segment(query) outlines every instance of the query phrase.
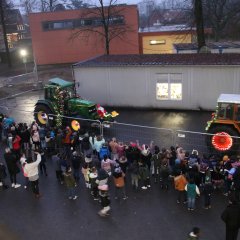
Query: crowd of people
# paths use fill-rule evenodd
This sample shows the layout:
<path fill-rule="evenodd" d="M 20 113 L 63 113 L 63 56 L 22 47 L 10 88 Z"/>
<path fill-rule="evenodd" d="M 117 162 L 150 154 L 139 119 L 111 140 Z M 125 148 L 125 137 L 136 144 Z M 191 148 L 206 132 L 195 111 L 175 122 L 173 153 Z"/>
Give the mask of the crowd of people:
<path fill-rule="evenodd" d="M 23 184 L 25 188 L 31 187 L 36 199 L 41 197 L 38 184 L 39 174 L 48 175 L 46 161 L 53 161 L 56 174 L 56 178 L 61 185 L 65 183 L 70 201 L 77 199 L 76 187 L 80 184 L 80 174 L 84 177 L 85 184 L 93 198 L 101 203 L 102 208 L 99 212 L 99 216 L 108 216 L 110 209 L 109 183 L 111 178 L 114 185 L 114 199 L 128 199 L 125 186 L 129 178 L 134 191 L 146 191 L 151 188 L 152 184 L 159 184 L 160 189 L 167 191 L 172 184 L 177 192 L 177 204 L 186 204 L 188 210 L 192 212 L 195 208 L 195 200 L 200 194 L 204 196 L 204 209 L 211 209 L 211 197 L 215 190 L 220 190 L 225 196 L 234 195 L 236 202 L 240 202 L 240 162 L 238 156 L 200 155 L 197 150 L 186 151 L 180 146 L 172 146 L 168 148 L 158 146 L 153 142 L 141 144 L 137 140 L 127 143 L 118 140 L 114 137 L 107 141 L 102 136 L 84 130 L 74 131 L 68 126 L 62 129 L 51 127 L 41 127 L 35 121 L 30 125 L 23 123 L 17 124 L 11 117 L 0 115 L 0 140 L 5 141 L 6 145 L 4 156 L 5 162 L 0 162 L 0 186 L 4 189 L 8 189 L 7 175 L 9 175 L 12 189 L 22 187 L 18 180 L 18 174 L 22 172 L 25 180 Z"/>

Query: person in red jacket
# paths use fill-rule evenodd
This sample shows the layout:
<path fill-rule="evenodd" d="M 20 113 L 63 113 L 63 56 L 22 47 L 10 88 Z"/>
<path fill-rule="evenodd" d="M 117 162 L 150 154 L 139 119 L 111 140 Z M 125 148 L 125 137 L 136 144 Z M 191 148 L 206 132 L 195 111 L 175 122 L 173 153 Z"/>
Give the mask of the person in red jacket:
<path fill-rule="evenodd" d="M 21 154 L 20 149 L 21 151 L 21 139 L 19 135 L 15 134 L 14 136 L 13 134 L 13 151 L 16 155 L 18 161 L 20 158 Z"/>

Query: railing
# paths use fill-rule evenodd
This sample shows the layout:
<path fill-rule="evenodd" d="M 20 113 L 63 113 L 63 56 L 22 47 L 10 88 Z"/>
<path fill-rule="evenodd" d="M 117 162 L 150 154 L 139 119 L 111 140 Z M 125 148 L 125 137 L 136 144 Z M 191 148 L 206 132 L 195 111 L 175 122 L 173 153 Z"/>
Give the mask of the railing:
<path fill-rule="evenodd" d="M 181 146 L 186 151 L 191 153 L 193 149 L 197 149 L 199 153 L 208 155 L 211 154 L 221 153 L 221 152 L 215 150 L 212 146 L 211 141 L 213 134 L 210 134 L 201 132 L 197 132 L 182 130 L 177 130 L 162 128 L 130 124 L 113 122 L 114 123 L 105 122 L 101 122 L 97 120 L 87 119 L 75 117 L 60 116 L 63 120 L 65 126 L 72 124 L 72 121 L 75 120 L 79 122 L 81 128 L 89 132 L 91 131 L 96 135 L 100 135 L 104 137 L 106 141 L 110 140 L 111 138 L 116 137 L 118 141 L 126 143 L 139 141 L 140 145 L 145 144 L 149 145 L 152 140 L 154 145 L 157 145 L 161 148 L 170 148 L 170 146 Z M 16 115 L 19 117 L 16 120 L 15 118 L 16 122 L 25 122 L 29 124 L 33 122 L 34 116 L 34 112 L 16 109 L 13 110 L 16 112 L 24 112 Z M 232 155 L 238 155 L 240 151 L 238 151 L 240 144 L 240 137 L 236 136 L 232 136 L 233 149 L 231 152 Z M 12 110 L 3 105 L 0 105 L 0 112 L 7 114 Z M 55 118 L 59 116 L 49 114 L 48 118 Z M 23 116 L 24 114 L 24 119 L 18 119 Z M 225 153 L 223 152 L 222 152 L 221 156 Z"/>

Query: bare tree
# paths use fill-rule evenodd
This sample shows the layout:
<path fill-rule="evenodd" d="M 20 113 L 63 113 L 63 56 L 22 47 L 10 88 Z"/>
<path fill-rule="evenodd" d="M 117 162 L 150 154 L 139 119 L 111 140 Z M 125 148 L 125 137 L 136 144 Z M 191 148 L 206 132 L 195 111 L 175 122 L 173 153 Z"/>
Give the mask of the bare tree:
<path fill-rule="evenodd" d="M 64 6 L 65 4 L 65 0 L 60 1 L 58 0 L 40 0 L 40 6 L 41 12 L 51 12 L 55 11 L 56 6 L 58 9 L 59 5 L 60 4 Z"/>
<path fill-rule="evenodd" d="M 13 7 L 12 3 L 5 0 L 0 0 L 0 23 L 2 26 L 3 35 L 5 48 L 6 50 L 6 55 L 9 68 L 13 67 L 12 66 L 12 64 L 9 50 L 7 36 L 7 32 L 6 28 L 7 18 L 6 13 L 8 10 L 9 9 Z"/>
<path fill-rule="evenodd" d="M 22 7 L 23 7 L 26 14 L 28 15 L 36 10 L 38 6 L 38 0 L 21 0 L 20 2 Z"/>
<path fill-rule="evenodd" d="M 202 0 L 193 0 L 194 14 L 195 23 L 196 27 L 197 35 L 198 51 L 199 53 L 201 49 L 206 46 L 205 39 L 204 28 L 203 11 L 202 4 Z"/>
<path fill-rule="evenodd" d="M 81 0 L 72 0 L 65 6 L 69 9 L 76 9 L 87 8 L 89 5 L 83 1 Z"/>
<path fill-rule="evenodd" d="M 215 41 L 219 41 L 221 37 L 222 37 L 226 35 L 226 28 L 230 25 L 235 24 L 235 27 L 237 22 L 240 22 L 240 5 L 239 0 L 210 0 L 212 1 L 207 0 L 203 0 L 204 12 L 205 18 L 207 22 L 208 20 L 209 26 L 213 29 L 214 39 Z"/>
<path fill-rule="evenodd" d="M 98 0 L 98 5 L 95 5 L 88 8 L 84 8 L 81 13 L 79 17 L 79 24 L 78 28 L 73 30 L 70 39 L 73 40 L 77 38 L 81 38 L 87 40 L 88 40 L 90 36 L 97 36 L 104 42 L 105 52 L 108 56 L 110 53 L 110 44 L 112 40 L 118 38 L 124 41 L 124 37 L 127 32 L 133 32 L 132 27 L 125 23 L 124 14 L 125 8 L 121 5 L 117 5 L 117 0 L 110 0 L 109 5 L 105 7 L 103 0 Z"/>

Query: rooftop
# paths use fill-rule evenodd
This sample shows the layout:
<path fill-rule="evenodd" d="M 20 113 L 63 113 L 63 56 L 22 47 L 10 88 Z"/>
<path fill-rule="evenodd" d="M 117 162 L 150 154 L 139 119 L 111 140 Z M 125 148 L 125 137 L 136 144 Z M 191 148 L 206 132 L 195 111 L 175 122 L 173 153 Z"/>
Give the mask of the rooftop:
<path fill-rule="evenodd" d="M 73 67 L 97 67 L 118 66 L 172 66 L 179 65 L 179 66 L 192 65 L 240 65 L 240 54 L 235 54 L 231 53 L 221 54 L 201 53 L 203 54 L 148 54 L 136 55 L 105 55 L 99 56 L 95 58 L 74 64 Z"/>
<path fill-rule="evenodd" d="M 233 103 L 240 104 L 240 94 L 221 94 L 219 97 L 217 102 L 220 103 Z"/>
<path fill-rule="evenodd" d="M 208 42 L 210 43 L 206 43 L 207 47 L 211 48 L 212 49 L 217 49 L 236 48 L 240 48 L 240 42 Z M 197 43 L 177 43 L 179 44 L 174 44 L 175 49 L 178 50 L 197 50 L 198 48 Z"/>
<path fill-rule="evenodd" d="M 49 79 L 49 84 L 52 85 L 56 85 L 62 87 L 68 87 L 74 85 L 74 83 L 64 80 L 60 78 L 51 78 L 53 79 Z"/>

